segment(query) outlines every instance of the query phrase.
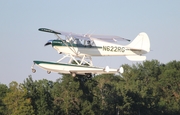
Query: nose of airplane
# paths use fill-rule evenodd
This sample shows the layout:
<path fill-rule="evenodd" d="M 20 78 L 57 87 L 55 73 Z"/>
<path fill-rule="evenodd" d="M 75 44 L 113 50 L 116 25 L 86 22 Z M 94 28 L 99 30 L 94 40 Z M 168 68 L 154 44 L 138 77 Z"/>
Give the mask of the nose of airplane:
<path fill-rule="evenodd" d="M 51 45 L 53 40 L 49 40 L 44 46 Z"/>

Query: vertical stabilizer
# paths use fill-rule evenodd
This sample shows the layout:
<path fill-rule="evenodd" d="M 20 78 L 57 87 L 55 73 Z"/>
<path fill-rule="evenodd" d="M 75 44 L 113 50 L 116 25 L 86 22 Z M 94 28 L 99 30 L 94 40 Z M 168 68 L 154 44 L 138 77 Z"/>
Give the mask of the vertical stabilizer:
<path fill-rule="evenodd" d="M 149 38 L 147 34 L 143 32 L 139 33 L 139 35 L 127 46 L 130 47 L 132 49 L 136 49 L 145 51 L 147 54 L 150 50 L 150 42 Z"/>
<path fill-rule="evenodd" d="M 147 34 L 143 32 L 141 32 L 129 45 L 126 46 L 129 47 L 130 50 L 136 52 L 137 55 L 127 56 L 126 55 L 127 59 L 128 59 L 132 61 L 142 61 L 146 60 L 146 56 L 142 56 L 142 54 L 145 54 L 149 52 L 150 50 L 150 42 L 149 38 Z"/>

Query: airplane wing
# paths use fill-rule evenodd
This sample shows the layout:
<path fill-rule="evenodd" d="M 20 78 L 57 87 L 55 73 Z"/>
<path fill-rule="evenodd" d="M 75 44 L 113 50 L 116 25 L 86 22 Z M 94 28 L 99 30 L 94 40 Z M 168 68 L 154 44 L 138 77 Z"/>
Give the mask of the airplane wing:
<path fill-rule="evenodd" d="M 113 41 L 111 42 L 122 41 L 129 41 L 130 43 L 131 40 L 117 36 L 105 35 L 88 35 L 88 36 L 99 39 L 106 41 L 111 41 L 109 42 Z"/>
<path fill-rule="evenodd" d="M 39 28 L 39 31 L 47 32 L 66 36 L 71 36 L 75 38 L 86 40 L 88 40 L 92 38 L 100 39 L 101 40 L 110 42 L 125 41 L 129 41 L 130 43 L 131 40 L 117 36 L 104 35 L 100 35 L 86 34 L 78 34 L 70 32 L 56 31 L 50 29 L 44 28 Z"/>
<path fill-rule="evenodd" d="M 40 28 L 37 30 L 41 31 L 51 33 L 62 35 L 67 36 L 79 36 L 81 35 L 69 32 L 57 31 L 46 28 Z"/>
<path fill-rule="evenodd" d="M 76 38 L 85 40 L 89 40 L 90 38 L 86 36 L 85 36 L 82 34 L 78 34 L 70 32 L 56 31 L 50 29 L 44 28 L 39 28 L 39 32 L 40 31 L 51 33 L 62 35 Z"/>

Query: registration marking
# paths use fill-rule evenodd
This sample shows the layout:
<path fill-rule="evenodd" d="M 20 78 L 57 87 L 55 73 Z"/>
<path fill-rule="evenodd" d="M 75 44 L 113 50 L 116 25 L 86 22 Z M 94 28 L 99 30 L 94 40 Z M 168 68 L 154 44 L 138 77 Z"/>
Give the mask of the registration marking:
<path fill-rule="evenodd" d="M 117 52 L 125 52 L 125 47 L 113 46 L 103 46 L 102 49 L 104 51 Z"/>

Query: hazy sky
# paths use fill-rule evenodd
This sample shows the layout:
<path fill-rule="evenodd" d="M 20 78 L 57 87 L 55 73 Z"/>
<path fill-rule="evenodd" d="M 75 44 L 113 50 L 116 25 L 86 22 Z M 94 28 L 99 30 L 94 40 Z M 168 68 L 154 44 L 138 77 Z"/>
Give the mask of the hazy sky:
<path fill-rule="evenodd" d="M 57 61 L 63 56 L 59 54 L 50 46 L 44 48 L 44 44 L 50 39 L 55 39 L 56 37 L 52 34 L 42 32 L 38 31 L 38 28 L 45 27 L 57 30 L 78 33 L 89 33 L 121 36 L 132 40 L 141 32 L 146 32 L 150 38 L 151 46 L 151 52 L 147 54 L 147 60 L 157 59 L 162 63 L 166 63 L 175 60 L 180 60 L 179 46 L 180 42 L 180 0 L 151 0 L 147 1 L 143 0 L 75 0 L 34 0 L 29 1 L 19 0 L 15 1 L 1 0 L 0 3 L 0 71 L 0 83 L 9 84 L 12 80 L 21 83 L 31 74 L 34 80 L 46 79 L 54 81 L 61 76 L 56 73 L 47 74 L 45 71 L 35 66 L 37 73 L 31 73 L 31 68 L 33 60 Z M 97 57 L 93 58 L 94 65 L 97 66 L 104 67 L 108 65 L 113 68 L 117 68 L 123 64 L 131 64 L 137 62 L 132 62 L 124 57 L 116 56 L 118 57 Z"/>

